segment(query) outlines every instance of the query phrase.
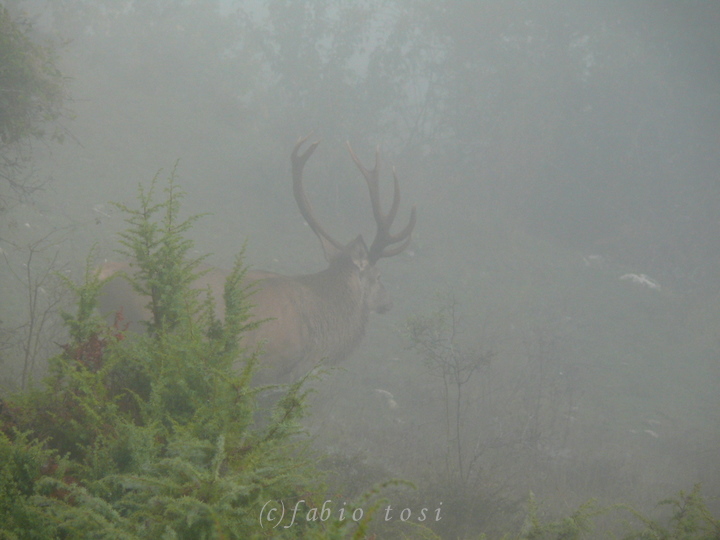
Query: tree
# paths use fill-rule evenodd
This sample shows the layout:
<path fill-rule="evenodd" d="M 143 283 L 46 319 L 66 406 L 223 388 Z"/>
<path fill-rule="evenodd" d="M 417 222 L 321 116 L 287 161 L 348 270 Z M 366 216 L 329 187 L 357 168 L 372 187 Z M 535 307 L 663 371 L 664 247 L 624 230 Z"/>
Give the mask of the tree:
<path fill-rule="evenodd" d="M 20 15 L 14 15 L 3 5 L 0 9 L 0 184 L 0 210 L 4 207 L 9 196 L 4 190 L 8 189 L 18 195 L 23 195 L 33 191 L 37 186 L 26 176 L 22 174 L 30 158 L 31 142 L 48 138 L 62 140 L 62 131 L 58 129 L 48 132 L 46 128 L 61 117 L 65 100 L 65 79 L 58 68 L 55 49 L 51 44 L 41 42 L 34 33 L 32 24 Z"/>
<path fill-rule="evenodd" d="M 132 337 L 123 332 L 120 313 L 110 327 L 94 311 L 103 282 L 89 264 L 83 285 L 65 281 L 78 296 L 76 312 L 64 315 L 70 338 L 60 354 L 50 360 L 50 371 L 43 385 L 0 400 L 0 538 L 83 538 L 91 536 L 121 538 L 254 538 L 266 536 L 258 519 L 266 501 L 320 498 L 322 487 L 312 466 L 304 459 L 297 420 L 302 414 L 307 391 L 302 380 L 286 388 L 266 419 L 256 422 L 257 398 L 262 389 L 249 386 L 256 357 L 239 349 L 238 336 L 249 326 L 246 290 L 240 285 L 244 271 L 240 256 L 224 287 L 225 321 L 214 318 L 212 299 L 202 300 L 202 293 L 189 287 L 199 261 L 187 258 L 193 243 L 182 236 L 197 218 L 178 219 L 181 194 L 170 177 L 164 202 L 154 202 L 155 184 L 140 193 L 140 210 L 125 208 L 130 228 L 123 236 L 123 245 L 137 256 L 137 273 L 127 277 L 137 289 L 149 292 L 156 307 L 148 334 Z M 305 521 L 292 532 L 305 538 L 310 530 L 323 534 L 324 525 Z M 333 523 L 326 526 L 339 529 L 356 524 Z"/>

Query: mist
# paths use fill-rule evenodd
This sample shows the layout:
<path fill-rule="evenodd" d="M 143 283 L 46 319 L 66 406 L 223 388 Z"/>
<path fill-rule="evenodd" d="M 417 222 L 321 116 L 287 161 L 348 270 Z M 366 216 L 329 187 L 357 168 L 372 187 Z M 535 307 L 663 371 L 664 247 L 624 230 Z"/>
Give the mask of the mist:
<path fill-rule="evenodd" d="M 412 204 L 418 208 L 412 243 L 401 255 L 378 262 L 394 309 L 371 318 L 365 339 L 353 355 L 317 383 L 307 427 L 314 446 L 327 457 L 330 485 L 351 498 L 384 479 L 402 477 L 419 486 L 408 500 L 452 515 L 442 537 L 474 537 L 516 517 L 531 490 L 548 512 L 565 513 L 593 497 L 604 503 L 625 502 L 653 513 L 657 502 L 698 482 L 715 512 L 720 494 L 720 151 L 720 4 L 713 2 L 417 2 L 167 1 L 97 0 L 93 2 L 28 0 L 7 3 L 26 12 L 37 32 L 63 42 L 57 52 L 70 94 L 64 141 L 35 147 L 32 175 L 46 182 L 43 189 L 0 213 L 0 237 L 22 247 L 54 233 L 46 257 L 56 256 L 66 275 L 80 281 L 91 247 L 96 261 L 118 260 L 118 233 L 127 226 L 112 201 L 133 206 L 139 185 L 175 171 L 186 214 L 206 214 L 190 232 L 198 254 L 227 269 L 245 244 L 249 267 L 291 275 L 315 272 L 326 267 L 319 244 L 294 204 L 290 175 L 290 152 L 300 136 L 322 141 L 304 173 L 308 196 L 326 228 L 344 243 L 362 234 L 368 243 L 376 232 L 366 186 L 347 152 L 346 141 L 368 165 L 380 147 L 382 194 L 387 208 L 395 170 L 403 194 L 396 227 L 406 224 Z M 24 294 L 6 274 L 0 317 L 6 329 L 24 321 Z M 22 369 L 19 359 L 4 355 L 5 385 L 16 385 Z M 28 252 L 3 247 L 7 265 L 21 272 Z M 45 368 L 39 360 L 32 370 L 38 378 Z"/>

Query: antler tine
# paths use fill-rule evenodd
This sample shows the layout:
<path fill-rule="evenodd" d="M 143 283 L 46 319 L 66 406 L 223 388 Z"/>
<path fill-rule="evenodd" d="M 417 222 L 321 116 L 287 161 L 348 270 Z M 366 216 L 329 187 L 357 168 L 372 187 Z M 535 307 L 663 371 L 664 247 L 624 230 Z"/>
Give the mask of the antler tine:
<path fill-rule="evenodd" d="M 339 250 L 343 248 L 343 245 L 328 234 L 316 218 L 314 211 L 305 193 L 302 181 L 302 175 L 305 164 L 321 141 L 316 141 L 310 144 L 306 150 L 300 154 L 299 150 L 302 146 L 312 134 L 312 132 L 306 136 L 299 139 L 292 152 L 291 157 L 294 196 L 301 214 L 315 234 L 320 239 L 326 258 L 329 258 L 332 252 L 331 246 Z"/>
<path fill-rule="evenodd" d="M 412 206 L 410 220 L 400 233 L 391 234 L 390 229 L 395 218 L 400 204 L 400 196 L 399 181 L 393 168 L 394 187 L 393 198 L 390 209 L 387 214 L 383 214 L 380 201 L 379 190 L 379 147 L 376 147 L 375 164 L 372 170 L 368 170 L 360 161 L 348 142 L 347 146 L 354 162 L 365 178 L 368 185 L 373 213 L 377 227 L 376 235 L 369 249 L 369 259 L 372 264 L 381 258 L 397 255 L 407 247 L 411 239 L 411 233 L 414 228 L 416 219 L 416 208 Z M 398 242 L 402 243 L 390 249 L 385 249 Z"/>
<path fill-rule="evenodd" d="M 393 198 L 392 202 L 391 207 L 386 217 L 387 221 L 391 224 L 394 220 L 400 203 L 400 194 L 399 183 L 394 166 L 393 169 L 393 181 L 394 185 Z"/>
<path fill-rule="evenodd" d="M 346 144 L 352 159 L 364 177 L 368 186 L 374 217 L 378 223 L 384 220 L 381 209 L 379 197 L 379 147 L 376 147 L 375 160 L 375 164 L 371 172 L 363 165 L 351 147 L 348 140 Z"/>

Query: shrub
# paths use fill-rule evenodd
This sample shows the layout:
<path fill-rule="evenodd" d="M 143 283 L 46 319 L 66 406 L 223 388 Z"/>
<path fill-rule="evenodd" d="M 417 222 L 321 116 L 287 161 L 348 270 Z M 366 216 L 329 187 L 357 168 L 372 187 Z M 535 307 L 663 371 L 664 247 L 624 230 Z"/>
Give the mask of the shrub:
<path fill-rule="evenodd" d="M 238 337 L 248 324 L 246 292 L 241 285 L 244 269 L 240 255 L 225 287 L 226 320 L 216 320 L 210 300 L 203 302 L 190 285 L 197 276 L 200 259 L 187 259 L 192 243 L 183 236 L 198 217 L 178 221 L 180 194 L 170 175 L 164 203 L 153 203 L 156 179 L 147 192 L 140 188 L 140 210 L 124 208 L 130 228 L 121 236 L 125 254 L 133 258 L 138 271 L 128 277 L 136 290 L 147 295 L 153 316 L 146 333 L 128 340 L 119 317 L 114 325 L 107 325 L 94 310 L 103 283 L 94 270 L 88 270 L 83 285 L 68 284 L 78 296 L 76 313 L 64 316 L 71 340 L 51 362 L 49 373 L 42 386 L 7 398 L 0 414 L 0 538 L 248 538 L 268 535 L 258 522 L 262 505 L 273 500 L 298 500 L 323 491 L 315 472 L 303 455 L 304 440 L 299 436 L 298 419 L 302 414 L 306 393 L 303 380 L 284 389 L 284 395 L 261 426 L 254 421 L 258 395 L 265 389 L 250 386 L 256 356 L 246 355 L 238 371 Z M 336 524 L 299 522 L 285 534 L 301 537 L 345 528 Z"/>

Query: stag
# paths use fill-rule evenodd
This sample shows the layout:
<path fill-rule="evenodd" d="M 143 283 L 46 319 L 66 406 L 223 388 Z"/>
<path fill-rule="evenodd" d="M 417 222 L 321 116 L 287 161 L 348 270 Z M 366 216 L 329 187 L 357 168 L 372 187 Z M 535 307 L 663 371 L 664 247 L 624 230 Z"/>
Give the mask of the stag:
<path fill-rule="evenodd" d="M 344 245 L 330 235 L 318 220 L 303 188 L 303 169 L 320 142 L 313 142 L 302 152 L 307 136 L 297 142 L 291 154 L 293 191 L 300 213 L 321 243 L 328 265 L 326 269 L 314 274 L 287 276 L 265 271 L 247 271 L 244 284 L 253 287 L 251 319 L 265 322 L 243 334 L 244 346 L 251 350 L 261 347 L 262 379 L 278 382 L 291 379 L 321 360 L 336 363 L 346 358 L 363 338 L 370 312 L 385 313 L 392 307 L 392 301 L 381 281 L 376 264 L 380 259 L 398 255 L 408 246 L 416 220 L 415 206 L 411 210 L 409 221 L 402 230 L 394 234 L 390 231 L 400 205 L 399 181 L 393 169 L 394 191 L 389 211 L 382 212 L 379 190 L 379 150 L 375 150 L 375 166 L 370 170 L 363 165 L 348 143 L 350 156 L 366 181 L 377 229 L 375 237 L 369 248 L 361 235 Z M 135 293 L 125 279 L 112 279 L 106 284 L 100 302 L 101 312 L 112 313 L 122 310 L 125 319 L 133 325 L 149 318 L 144 299 Z M 198 289 L 210 288 L 214 299 L 221 299 L 225 279 L 229 272 L 218 269 L 208 269 L 192 286 Z M 103 278 L 129 268 L 129 263 L 105 263 L 99 276 Z M 218 302 L 216 312 L 221 319 L 224 315 L 223 302 Z"/>

